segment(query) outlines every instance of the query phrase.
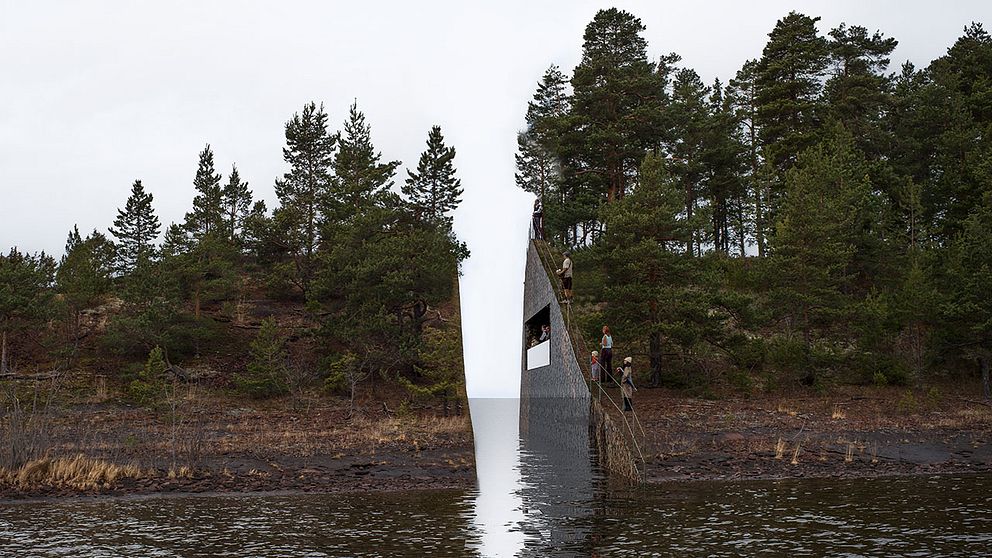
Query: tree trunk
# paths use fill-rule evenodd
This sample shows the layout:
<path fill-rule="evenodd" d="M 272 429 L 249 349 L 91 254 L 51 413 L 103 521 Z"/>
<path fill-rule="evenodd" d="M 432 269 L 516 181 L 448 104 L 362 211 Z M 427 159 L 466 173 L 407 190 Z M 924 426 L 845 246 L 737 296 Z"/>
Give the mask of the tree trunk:
<path fill-rule="evenodd" d="M 2 331 L 2 340 L 0 340 L 0 373 L 4 374 L 8 373 L 8 365 L 7 342 L 7 335 L 6 331 Z"/>
<path fill-rule="evenodd" d="M 983 394 L 986 399 L 992 399 L 992 380 L 990 380 L 990 359 L 989 355 L 985 354 L 979 357 L 979 361 L 981 372 L 982 380 Z"/>
<path fill-rule="evenodd" d="M 650 385 L 653 387 L 659 387 L 661 380 L 662 352 L 661 334 L 656 332 L 651 334 L 649 341 L 649 357 L 651 376 Z"/>
<path fill-rule="evenodd" d="M 196 319 L 199 319 L 201 314 L 200 303 L 200 286 L 198 282 L 194 294 L 194 315 Z"/>

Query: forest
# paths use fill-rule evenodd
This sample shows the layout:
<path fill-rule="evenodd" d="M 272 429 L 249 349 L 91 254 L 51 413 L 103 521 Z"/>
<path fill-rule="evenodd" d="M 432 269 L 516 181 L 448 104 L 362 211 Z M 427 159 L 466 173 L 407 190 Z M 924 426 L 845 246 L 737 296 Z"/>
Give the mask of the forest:
<path fill-rule="evenodd" d="M 385 160 L 373 145 L 370 124 L 353 104 L 341 131 L 331 131 L 324 107 L 311 101 L 285 123 L 285 174 L 274 183 L 279 205 L 271 210 L 254 196 L 235 164 L 224 178 L 215 166 L 213 147 L 207 144 L 190 170 L 195 196 L 183 222 L 163 225 L 156 214 L 153 194 L 135 179 L 108 229 L 83 234 L 73 226 L 61 257 L 14 248 L 0 256 L 0 378 L 62 378 L 67 385 L 103 382 L 98 389 L 129 404 L 155 406 L 170 392 L 170 384 L 194 382 L 236 397 L 259 398 L 314 392 L 348 396 L 354 412 L 356 388 L 383 386 L 405 394 L 408 402 L 445 407 L 464 396 L 457 286 L 460 264 L 469 251 L 453 234 L 451 213 L 460 203 L 462 188 L 455 169 L 455 149 L 446 144 L 439 126 L 430 129 L 421 159 L 395 187 L 400 161 Z M 32 400 L 9 383 L 7 403 Z"/>
<path fill-rule="evenodd" d="M 543 202 L 545 237 L 560 250 L 571 250 L 576 269 L 574 310 L 591 341 L 604 323 L 613 329 L 618 350 L 640 360 L 641 383 L 712 393 L 718 390 L 759 393 L 806 385 L 821 389 L 837 384 L 918 386 L 968 381 L 990 398 L 989 363 L 992 356 L 992 38 L 980 23 L 971 23 L 943 55 L 922 68 L 908 62 L 893 71 L 888 67 L 898 40 L 864 27 L 843 23 L 823 34 L 817 18 L 793 11 L 776 21 L 759 58 L 746 61 L 732 78 L 708 84 L 676 54 L 650 55 L 642 20 L 620 9 L 600 10 L 584 30 L 581 60 L 569 76 L 553 64 L 542 77 L 526 112 L 526 129 L 518 135 L 516 183 Z"/>

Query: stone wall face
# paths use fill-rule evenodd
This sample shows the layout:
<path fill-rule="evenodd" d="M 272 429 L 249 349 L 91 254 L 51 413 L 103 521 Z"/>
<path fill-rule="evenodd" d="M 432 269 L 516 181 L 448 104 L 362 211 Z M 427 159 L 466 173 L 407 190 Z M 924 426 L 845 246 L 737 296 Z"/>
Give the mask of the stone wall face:
<path fill-rule="evenodd" d="M 552 279 L 543 266 L 534 242 L 529 242 L 525 277 L 523 318 L 525 322 L 546 307 L 550 308 L 551 338 L 550 365 L 530 370 L 526 370 L 526 331 L 521 323 L 524 346 L 521 356 L 520 426 L 523 447 L 540 447 L 550 455 L 562 456 L 569 455 L 575 460 L 590 460 L 590 443 L 595 444 L 600 465 L 605 471 L 630 479 L 639 479 L 637 463 L 624 435 L 623 425 L 617 425 L 590 394 L 581 363 L 586 363 L 590 355 L 576 355 L 566 327 L 562 310 L 551 283 Z"/>
<path fill-rule="evenodd" d="M 525 322 L 545 307 L 550 305 L 551 333 L 551 365 L 527 371 L 525 359 L 526 339 L 524 345 L 525 349 L 522 355 L 521 394 L 522 405 L 525 398 L 566 398 L 584 401 L 588 405 L 589 391 L 585 380 L 566 330 L 564 319 L 549 278 L 542 265 L 533 242 L 530 242 L 528 251 L 525 282 L 523 318 Z"/>

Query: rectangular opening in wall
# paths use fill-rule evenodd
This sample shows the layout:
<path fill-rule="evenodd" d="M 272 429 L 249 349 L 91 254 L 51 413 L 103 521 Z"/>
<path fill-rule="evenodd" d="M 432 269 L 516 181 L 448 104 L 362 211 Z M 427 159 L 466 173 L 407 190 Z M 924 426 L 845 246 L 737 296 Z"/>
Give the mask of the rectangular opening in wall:
<path fill-rule="evenodd" d="M 525 322 L 526 347 L 526 369 L 531 370 L 550 365 L 550 340 L 551 336 L 550 315 L 550 306 L 546 306 Z"/>

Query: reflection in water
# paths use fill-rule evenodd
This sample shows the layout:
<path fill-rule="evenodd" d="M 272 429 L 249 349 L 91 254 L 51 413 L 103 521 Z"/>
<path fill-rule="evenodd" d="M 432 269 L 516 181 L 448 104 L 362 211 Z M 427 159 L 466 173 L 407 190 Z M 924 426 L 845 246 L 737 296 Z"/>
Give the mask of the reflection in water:
<path fill-rule="evenodd" d="M 760 555 L 775 556 L 986 556 L 992 546 L 992 476 L 851 480 L 830 479 L 769 482 L 714 482 L 615 489 L 597 477 L 588 452 L 570 459 L 581 439 L 579 418 L 551 405 L 535 412 L 533 400 L 518 438 L 516 400 L 472 401 L 480 490 L 340 495 L 219 496 L 0 503 L 0 556 L 34 557 L 175 556 L 450 557 L 481 556 L 638 557 L 648 555 L 723 556 Z"/>
<path fill-rule="evenodd" d="M 475 453 L 478 481 L 478 490 L 474 504 L 474 524 L 479 533 L 481 555 L 489 557 L 515 557 L 523 547 L 524 535 L 519 527 L 525 518 L 519 493 L 520 481 L 520 462 L 518 426 L 517 422 L 519 403 L 518 399 L 471 399 L 470 406 L 475 444 Z"/>
<path fill-rule="evenodd" d="M 561 398 L 528 399 L 523 406 L 520 417 L 521 455 L 520 461 L 521 483 L 520 491 L 527 515 L 524 527 L 528 536 L 522 556 L 581 556 L 588 548 L 592 515 L 596 507 L 588 505 L 594 500 L 595 481 L 588 426 L 589 406 L 588 400 Z"/>

